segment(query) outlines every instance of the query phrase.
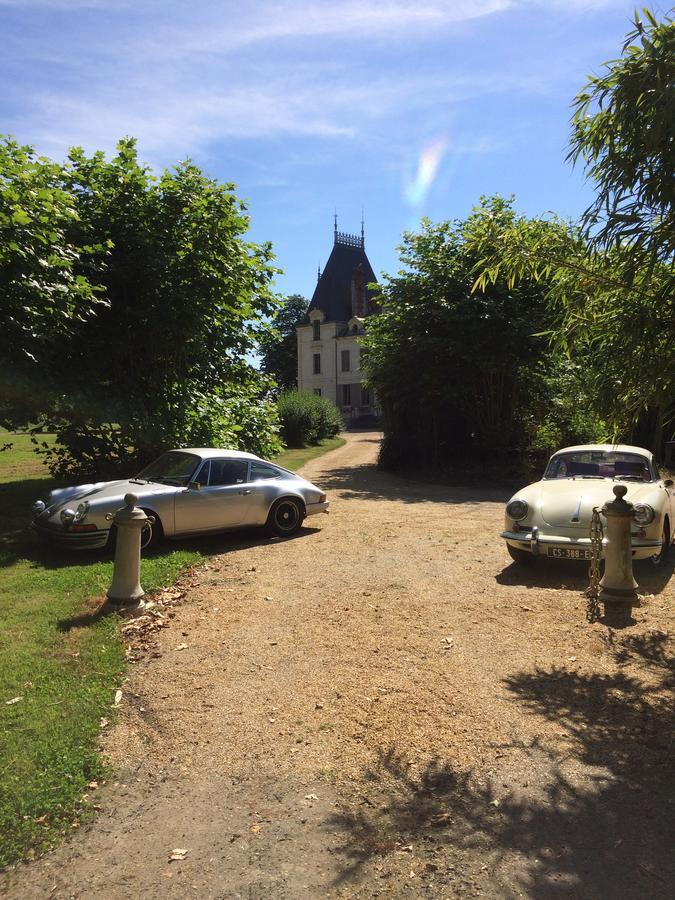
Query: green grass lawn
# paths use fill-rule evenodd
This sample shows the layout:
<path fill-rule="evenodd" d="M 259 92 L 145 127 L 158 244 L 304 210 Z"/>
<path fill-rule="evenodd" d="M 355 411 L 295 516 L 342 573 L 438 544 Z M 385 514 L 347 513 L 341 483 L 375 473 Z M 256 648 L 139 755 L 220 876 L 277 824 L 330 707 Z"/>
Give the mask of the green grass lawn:
<path fill-rule="evenodd" d="M 87 814 L 87 803 L 82 800 L 89 783 L 105 776 L 105 768 L 98 749 L 101 719 L 113 720 L 113 697 L 124 675 L 125 663 L 117 615 L 95 615 L 112 580 L 112 560 L 100 553 L 69 554 L 43 545 L 27 529 L 31 504 L 56 485 L 32 449 L 28 435 L 0 434 L 0 445 L 12 441 L 12 450 L 0 452 L 0 866 L 47 849 L 64 832 L 72 831 Z M 142 586 L 149 593 L 171 583 L 190 565 L 233 544 L 229 536 L 219 536 L 166 545 L 142 562 Z M 287 451 L 276 461 L 293 471 L 313 458 L 344 443 L 339 437 L 316 447 Z"/>

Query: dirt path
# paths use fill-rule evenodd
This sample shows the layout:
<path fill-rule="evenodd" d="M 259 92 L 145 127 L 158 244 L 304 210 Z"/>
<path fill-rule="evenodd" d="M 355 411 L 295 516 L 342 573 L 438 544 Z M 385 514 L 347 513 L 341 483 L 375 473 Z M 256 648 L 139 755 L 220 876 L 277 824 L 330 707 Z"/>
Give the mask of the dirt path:
<path fill-rule="evenodd" d="M 333 511 L 292 540 L 271 542 L 257 535 L 222 538 L 222 552 L 201 570 L 186 600 L 160 635 L 158 651 L 132 666 L 124 692 L 121 720 L 105 740 L 120 780 L 98 792 L 98 820 L 44 860 L 9 873 L 3 887 L 16 898 L 210 898 L 399 897 L 666 898 L 671 891 L 672 783 L 672 672 L 667 658 L 668 573 L 639 575 L 642 590 L 650 593 L 633 627 L 618 632 L 584 620 L 584 567 L 546 566 L 524 573 L 511 566 L 498 536 L 506 494 L 497 490 L 414 483 L 375 471 L 378 434 L 356 433 L 345 446 L 307 465 L 303 473 L 329 491 Z M 168 861 L 174 847 L 189 850 L 184 861 Z"/>

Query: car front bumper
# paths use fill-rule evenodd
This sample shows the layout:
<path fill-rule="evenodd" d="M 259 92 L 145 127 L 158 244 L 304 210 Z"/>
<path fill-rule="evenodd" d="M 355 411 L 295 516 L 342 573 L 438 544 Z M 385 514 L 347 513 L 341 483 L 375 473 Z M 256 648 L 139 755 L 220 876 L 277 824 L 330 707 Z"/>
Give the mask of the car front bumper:
<path fill-rule="evenodd" d="M 555 558 L 590 559 L 591 543 L 590 537 L 572 537 L 556 535 L 542 534 L 536 527 L 529 531 L 505 531 L 500 534 L 513 548 L 530 552 L 534 555 Z M 655 539 L 643 538 L 632 536 L 632 556 L 636 559 L 648 558 L 658 553 L 661 546 L 661 540 Z M 601 557 L 604 558 L 607 539 L 604 537 Z"/>
<path fill-rule="evenodd" d="M 107 544 L 110 532 L 109 528 L 86 532 L 74 532 L 61 526 L 55 525 L 34 520 L 31 524 L 31 528 L 41 538 L 60 547 L 73 550 L 94 549 L 104 548 Z"/>

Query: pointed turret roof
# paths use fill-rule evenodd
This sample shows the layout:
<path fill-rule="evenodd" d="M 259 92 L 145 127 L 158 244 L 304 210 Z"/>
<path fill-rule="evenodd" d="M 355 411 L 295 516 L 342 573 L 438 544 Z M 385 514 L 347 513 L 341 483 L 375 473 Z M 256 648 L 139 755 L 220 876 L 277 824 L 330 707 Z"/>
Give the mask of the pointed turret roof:
<path fill-rule="evenodd" d="M 352 281 L 355 268 L 360 268 L 366 283 L 373 282 L 377 280 L 366 254 L 363 227 L 360 236 L 339 232 L 335 223 L 334 244 L 330 255 L 317 284 L 308 309 L 308 313 L 315 309 L 322 310 L 326 321 L 348 322 L 352 317 Z M 372 296 L 374 292 L 369 291 L 367 295 Z"/>

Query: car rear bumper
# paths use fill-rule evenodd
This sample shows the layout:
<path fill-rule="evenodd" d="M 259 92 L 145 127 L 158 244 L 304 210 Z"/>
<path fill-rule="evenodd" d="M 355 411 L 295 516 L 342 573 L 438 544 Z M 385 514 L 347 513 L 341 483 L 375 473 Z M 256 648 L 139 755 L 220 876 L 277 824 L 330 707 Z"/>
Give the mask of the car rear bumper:
<path fill-rule="evenodd" d="M 58 526 L 46 525 L 33 520 L 31 524 L 31 529 L 42 538 L 55 545 L 72 550 L 91 549 L 100 549 L 106 546 L 109 536 L 109 528 L 90 532 L 73 532 Z"/>
<path fill-rule="evenodd" d="M 330 501 L 325 501 L 320 503 L 306 504 L 306 517 L 320 513 L 329 513 Z"/>
<path fill-rule="evenodd" d="M 565 558 L 586 558 L 590 556 L 591 544 L 590 537 L 572 537 L 556 535 L 541 534 L 538 529 L 533 527 L 532 531 L 520 531 L 516 532 L 506 531 L 500 534 L 512 547 L 529 552 L 538 556 Z M 659 539 L 638 538 L 634 536 L 632 540 L 632 556 L 636 559 L 648 558 L 658 553 L 662 543 Z M 602 555 L 603 559 L 607 539 L 604 537 Z M 558 554 L 549 553 L 549 549 L 553 551 L 562 551 Z"/>

